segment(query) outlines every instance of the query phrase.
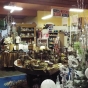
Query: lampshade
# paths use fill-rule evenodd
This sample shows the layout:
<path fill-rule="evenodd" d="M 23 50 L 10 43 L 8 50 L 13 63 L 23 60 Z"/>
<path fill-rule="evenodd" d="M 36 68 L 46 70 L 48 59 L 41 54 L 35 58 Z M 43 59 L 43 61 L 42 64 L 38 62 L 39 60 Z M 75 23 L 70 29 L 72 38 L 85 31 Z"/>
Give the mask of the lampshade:
<path fill-rule="evenodd" d="M 41 84 L 41 88 L 56 88 L 55 82 L 53 80 L 49 79 L 45 79 Z"/>

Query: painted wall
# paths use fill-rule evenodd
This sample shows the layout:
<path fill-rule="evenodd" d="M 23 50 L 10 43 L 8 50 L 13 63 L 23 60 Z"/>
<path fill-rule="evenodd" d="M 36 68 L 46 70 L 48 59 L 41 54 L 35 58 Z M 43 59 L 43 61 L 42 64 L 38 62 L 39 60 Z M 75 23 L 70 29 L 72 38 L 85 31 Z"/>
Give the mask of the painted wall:
<path fill-rule="evenodd" d="M 60 17 L 53 17 L 49 19 L 45 20 L 40 19 L 42 18 L 42 17 L 50 14 L 50 11 L 38 11 L 37 13 L 37 17 L 27 17 L 24 19 L 24 23 L 30 23 L 35 22 L 36 23 L 38 28 L 43 28 L 46 23 L 52 23 L 56 25 L 57 26 L 61 26 L 62 24 L 62 18 Z"/>
<path fill-rule="evenodd" d="M 24 19 L 24 23 L 30 23 L 30 24 L 34 22 L 37 24 L 37 17 L 27 17 Z"/>
<path fill-rule="evenodd" d="M 42 17 L 50 14 L 50 11 L 38 11 L 37 13 L 37 17 L 27 17 L 24 19 L 24 23 L 30 23 L 35 22 L 36 23 L 38 28 L 41 27 L 39 28 L 43 28 L 46 23 L 52 23 L 56 25 L 57 26 L 62 26 L 62 17 L 53 17 L 46 20 L 43 20 L 41 19 Z M 78 16 L 84 18 L 82 17 L 88 17 L 88 10 L 86 10 L 82 13 L 78 13 L 72 12 L 69 13 L 70 16 L 78 14 Z M 70 19 L 68 19 L 68 25 L 70 25 Z M 85 19 L 81 19 L 83 20 Z"/>
<path fill-rule="evenodd" d="M 73 15 L 78 14 L 79 17 L 88 17 L 88 10 L 85 10 L 81 13 L 76 12 L 72 12 L 68 13 L 71 15 L 69 16 Z"/>
<path fill-rule="evenodd" d="M 15 19 L 14 21 L 17 23 L 22 23 L 23 21 L 23 19 Z"/>
<path fill-rule="evenodd" d="M 37 14 L 37 22 L 38 22 L 37 26 L 40 27 L 38 26 L 43 27 L 44 27 L 44 24 L 48 23 L 52 23 L 56 25 L 57 26 L 61 26 L 62 24 L 62 18 L 60 17 L 54 17 L 44 20 L 40 19 L 44 16 L 52 14 L 49 12 L 51 11 L 38 11 Z"/>
<path fill-rule="evenodd" d="M 72 12 L 68 13 L 71 15 L 69 16 L 76 15 L 77 14 L 79 18 L 82 18 L 82 27 L 84 24 L 84 19 L 88 24 L 88 10 L 84 10 L 82 13 Z M 69 18 L 69 22 L 70 24 L 70 20 Z"/>

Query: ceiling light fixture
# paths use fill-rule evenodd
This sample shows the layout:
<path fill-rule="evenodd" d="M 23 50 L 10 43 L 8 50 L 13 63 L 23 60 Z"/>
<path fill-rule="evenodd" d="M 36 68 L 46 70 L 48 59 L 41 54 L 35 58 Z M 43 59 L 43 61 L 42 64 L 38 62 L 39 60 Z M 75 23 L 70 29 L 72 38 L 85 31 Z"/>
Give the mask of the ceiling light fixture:
<path fill-rule="evenodd" d="M 47 19 L 52 17 L 52 14 L 42 17 L 43 20 Z"/>
<path fill-rule="evenodd" d="M 12 6 L 4 6 L 3 8 L 11 11 L 9 12 L 11 13 L 16 10 L 16 11 L 20 11 L 24 9 L 22 7 Z"/>
<path fill-rule="evenodd" d="M 69 11 L 74 12 L 83 12 L 84 10 L 83 9 L 75 8 L 70 8 Z"/>
<path fill-rule="evenodd" d="M 13 21 L 12 23 L 13 25 L 17 23 Z"/>

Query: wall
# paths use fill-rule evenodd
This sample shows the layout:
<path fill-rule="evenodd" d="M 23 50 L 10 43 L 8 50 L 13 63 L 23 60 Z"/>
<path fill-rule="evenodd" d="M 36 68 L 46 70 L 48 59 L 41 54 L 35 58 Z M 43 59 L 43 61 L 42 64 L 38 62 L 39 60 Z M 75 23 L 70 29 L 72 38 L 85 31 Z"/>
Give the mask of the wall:
<path fill-rule="evenodd" d="M 44 16 L 52 14 L 49 12 L 51 11 L 38 11 L 37 14 L 37 22 L 38 22 L 37 26 L 40 27 L 44 27 L 44 24 L 49 23 L 53 23 L 57 26 L 61 26 L 62 24 L 62 18 L 60 17 L 53 17 L 46 20 L 44 20 L 40 19 Z"/>
<path fill-rule="evenodd" d="M 71 15 L 69 16 L 73 15 L 78 14 L 79 17 L 88 17 L 88 10 L 84 10 L 84 12 L 80 13 L 76 12 L 72 12 L 68 13 Z"/>
<path fill-rule="evenodd" d="M 45 20 L 40 19 L 42 18 L 42 17 L 50 14 L 50 11 L 38 11 L 37 13 L 37 17 L 27 17 L 24 19 L 24 23 L 30 23 L 35 22 L 36 23 L 38 28 L 43 28 L 46 23 L 53 23 L 57 26 L 61 26 L 62 24 L 62 18 L 60 17 L 53 17 L 49 19 Z"/>
<path fill-rule="evenodd" d="M 22 23 L 23 21 L 23 19 L 15 19 L 14 21 L 17 23 Z"/>
<path fill-rule="evenodd" d="M 42 17 L 47 15 L 51 14 L 50 11 L 39 11 L 38 10 L 37 15 L 36 21 L 37 19 L 36 23 L 37 21 L 37 26 L 39 27 L 43 27 L 45 25 L 43 24 L 49 23 L 53 23 L 57 26 L 62 26 L 62 17 L 54 17 L 44 20 L 41 19 Z M 88 10 L 86 10 L 82 13 L 70 12 L 69 15 L 70 16 L 78 14 L 79 17 L 87 17 L 88 15 Z M 70 26 L 70 18 L 68 18 L 68 26 Z M 82 20 L 83 20 L 83 19 L 82 18 Z"/>
<path fill-rule="evenodd" d="M 84 12 L 80 13 L 74 12 L 70 12 L 70 14 L 69 12 L 70 16 L 77 14 L 80 19 L 81 17 L 82 21 L 82 26 L 84 26 L 84 19 L 88 24 L 88 10 L 84 10 Z M 70 23 L 70 20 L 69 21 Z"/>
<path fill-rule="evenodd" d="M 30 23 L 34 22 L 38 25 L 36 26 L 42 28 L 44 27 L 44 24 L 49 23 L 53 23 L 57 26 L 62 26 L 62 17 L 53 17 L 46 20 L 43 20 L 41 19 L 42 17 L 50 14 L 50 11 L 38 11 L 37 13 L 37 17 L 26 17 L 24 20 L 25 23 Z M 84 21 L 84 17 L 88 17 L 88 10 L 86 10 L 82 13 L 78 13 L 72 12 L 69 13 L 70 16 L 78 14 L 78 16 L 83 18 L 82 21 L 83 19 Z M 70 19 L 68 19 L 68 24 L 70 27 Z"/>
<path fill-rule="evenodd" d="M 30 24 L 34 22 L 37 24 L 37 17 L 27 17 L 24 19 L 24 23 L 30 23 Z"/>

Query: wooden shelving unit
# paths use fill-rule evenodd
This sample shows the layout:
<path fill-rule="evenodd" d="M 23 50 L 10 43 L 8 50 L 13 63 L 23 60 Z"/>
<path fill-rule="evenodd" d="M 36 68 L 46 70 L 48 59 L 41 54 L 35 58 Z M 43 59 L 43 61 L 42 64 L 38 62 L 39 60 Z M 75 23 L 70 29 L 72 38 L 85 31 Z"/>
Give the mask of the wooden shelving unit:
<path fill-rule="evenodd" d="M 58 32 L 57 30 L 57 32 L 53 31 L 49 31 L 49 35 L 48 42 L 48 47 L 51 49 L 55 48 L 54 47 L 54 43 L 56 36 L 57 38 Z"/>
<path fill-rule="evenodd" d="M 23 23 L 25 24 L 18 24 L 16 25 L 21 27 L 21 32 L 20 37 L 21 35 L 21 40 L 24 41 L 34 43 L 36 44 L 36 24 L 35 23 L 31 24 L 27 24 Z"/>
<path fill-rule="evenodd" d="M 48 39 L 37 39 L 37 45 L 38 47 L 42 46 L 46 46 L 48 49 Z"/>

